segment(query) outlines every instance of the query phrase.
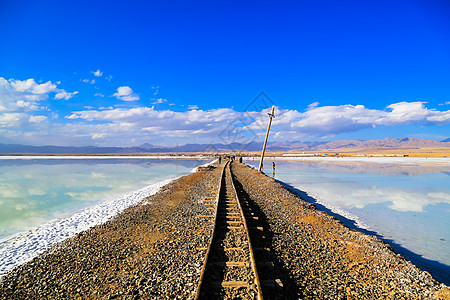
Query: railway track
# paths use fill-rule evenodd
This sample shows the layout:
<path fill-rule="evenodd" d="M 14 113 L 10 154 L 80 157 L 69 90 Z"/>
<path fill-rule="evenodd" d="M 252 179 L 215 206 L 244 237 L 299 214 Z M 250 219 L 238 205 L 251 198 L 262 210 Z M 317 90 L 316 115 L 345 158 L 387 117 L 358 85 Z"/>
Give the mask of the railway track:
<path fill-rule="evenodd" d="M 267 271 L 274 264 L 269 261 L 264 261 L 264 252 L 269 249 L 263 247 L 253 248 L 252 242 L 260 243 L 264 238 L 264 228 L 258 225 L 258 217 L 249 203 L 242 190 L 236 189 L 235 180 L 232 175 L 230 165 L 236 162 L 227 162 L 223 169 L 217 198 L 206 203 L 210 208 L 211 213 L 209 216 L 214 224 L 213 232 L 207 250 L 197 291 L 196 299 L 263 299 L 263 292 L 273 299 L 272 292 L 276 286 L 276 282 L 272 279 L 261 281 L 260 276 L 261 270 Z M 259 260 L 255 261 L 255 251 L 263 253 L 258 253 Z M 270 269 L 264 276 L 270 273 Z"/>

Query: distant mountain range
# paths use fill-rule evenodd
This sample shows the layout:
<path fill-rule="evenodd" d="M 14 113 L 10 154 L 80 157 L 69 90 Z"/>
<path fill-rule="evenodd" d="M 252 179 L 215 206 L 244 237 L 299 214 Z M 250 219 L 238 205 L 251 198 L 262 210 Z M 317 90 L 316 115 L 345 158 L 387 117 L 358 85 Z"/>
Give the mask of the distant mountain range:
<path fill-rule="evenodd" d="M 15 144 L 0 144 L 0 154 L 120 154 L 143 153 L 166 153 L 213 152 L 221 152 L 260 151 L 262 148 L 262 142 L 252 142 L 243 146 L 241 143 L 222 144 L 220 143 L 212 144 L 187 144 L 176 147 L 167 147 L 151 145 L 147 143 L 136 147 L 107 147 L 85 146 L 76 147 L 64 146 L 35 146 Z M 332 149 L 336 150 L 341 149 L 383 149 L 406 148 L 412 149 L 425 148 L 437 148 L 450 147 L 450 138 L 441 141 L 429 140 L 411 137 L 411 138 L 394 139 L 390 138 L 373 140 L 339 140 L 328 142 L 308 142 L 292 141 L 270 142 L 267 146 L 267 151 L 277 151 L 281 152 L 296 151 L 312 151 Z"/>

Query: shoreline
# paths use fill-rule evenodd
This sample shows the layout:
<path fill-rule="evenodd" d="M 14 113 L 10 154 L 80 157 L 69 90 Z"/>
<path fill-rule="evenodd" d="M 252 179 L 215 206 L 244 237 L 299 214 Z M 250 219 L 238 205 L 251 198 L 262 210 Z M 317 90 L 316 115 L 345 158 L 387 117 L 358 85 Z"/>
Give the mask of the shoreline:
<path fill-rule="evenodd" d="M 179 176 L 160 181 L 140 189 L 120 195 L 112 199 L 85 209 L 66 218 L 49 222 L 32 228 L 25 232 L 15 234 L 15 235 L 0 240 L 0 279 L 9 271 L 31 260 L 59 243 L 93 227 L 104 223 L 111 218 L 119 214 L 127 208 L 158 192 L 160 188 L 179 178 Z"/>
<path fill-rule="evenodd" d="M 12 159 L 24 159 L 22 160 L 29 159 L 209 159 L 212 157 L 208 156 L 199 155 L 193 156 L 170 156 L 160 155 L 156 156 L 134 155 L 61 155 L 57 154 L 53 155 L 45 154 L 43 155 L 0 155 L 0 160 L 5 159 L 3 160 Z"/>
<path fill-rule="evenodd" d="M 431 164 L 450 165 L 450 157 L 414 157 L 392 156 L 337 156 L 293 156 L 271 155 L 270 153 L 265 155 L 264 159 L 270 159 L 284 161 L 315 161 L 340 162 L 346 162 L 350 163 L 359 162 L 368 162 L 384 164 L 394 163 L 405 164 Z M 47 155 L 0 155 L 0 160 L 9 160 L 20 159 L 24 160 L 41 159 L 79 159 L 211 159 L 215 161 L 215 155 L 181 155 L 177 156 L 163 155 L 152 156 L 140 155 Z M 243 159 L 244 161 L 259 160 L 260 156 L 257 155 L 251 156 L 244 154 Z"/>
<path fill-rule="evenodd" d="M 322 156 L 294 157 L 274 156 L 266 155 L 263 159 L 271 159 L 287 161 L 316 161 L 341 162 L 368 162 L 384 164 L 394 163 L 405 164 L 414 164 L 418 163 L 423 164 L 435 164 L 450 165 L 450 157 L 411 157 L 389 156 L 360 156 L 344 157 Z M 250 160 L 250 158 L 244 156 L 244 160 Z"/>
<path fill-rule="evenodd" d="M 124 210 L 159 192 L 162 187 L 183 176 L 175 176 L 170 178 L 161 180 L 149 185 L 123 194 L 119 194 L 101 203 L 87 208 L 75 213 L 69 217 L 48 222 L 38 226 L 31 228 L 25 232 L 21 232 L 4 238 L 0 240 L 0 279 L 10 270 L 27 262 L 54 246 L 94 226 L 103 224 L 110 219 L 118 215 Z M 216 161 L 210 161 L 200 166 L 208 166 Z M 198 166 L 190 171 L 190 173 L 196 173 Z M 81 156 L 74 159 L 86 159 Z M 100 160 L 105 157 L 99 157 Z"/>

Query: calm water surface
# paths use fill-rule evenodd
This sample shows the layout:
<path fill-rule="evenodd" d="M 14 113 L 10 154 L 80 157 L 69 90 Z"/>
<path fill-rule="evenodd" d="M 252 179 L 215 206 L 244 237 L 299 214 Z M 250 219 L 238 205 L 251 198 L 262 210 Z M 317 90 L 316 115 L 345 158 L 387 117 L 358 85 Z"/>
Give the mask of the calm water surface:
<path fill-rule="evenodd" d="M 436 279 L 450 284 L 450 164 L 412 164 L 396 163 L 392 164 L 360 162 L 294 161 L 288 161 L 265 159 L 266 174 L 272 176 L 272 161 L 276 162 L 276 178 L 309 195 L 311 201 L 323 205 L 328 209 L 351 220 L 355 221 L 358 227 L 371 231 L 393 245 L 395 250 L 417 265 L 430 272 Z M 258 163 L 254 161 L 248 161 L 250 165 L 257 167 Z"/>
<path fill-rule="evenodd" d="M 135 190 L 166 179 L 190 173 L 192 169 L 201 164 L 205 164 L 209 160 L 181 159 L 123 159 L 110 158 L 102 159 L 0 159 L 0 240 L 25 231 L 33 227 L 44 224 L 52 220 L 66 218 L 86 208 L 117 197 L 121 194 Z"/>

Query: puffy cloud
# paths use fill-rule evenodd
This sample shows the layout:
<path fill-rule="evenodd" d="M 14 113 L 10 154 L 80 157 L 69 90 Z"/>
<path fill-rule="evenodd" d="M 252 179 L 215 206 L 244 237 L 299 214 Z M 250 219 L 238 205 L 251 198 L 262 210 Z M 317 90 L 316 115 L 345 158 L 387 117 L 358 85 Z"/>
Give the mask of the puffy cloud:
<path fill-rule="evenodd" d="M 423 121 L 429 117 L 435 115 L 436 111 L 432 111 L 425 108 L 423 104 L 424 102 L 399 102 L 386 107 L 392 111 L 389 112 L 379 120 L 378 119 L 377 123 L 385 125 L 397 125 L 399 124 L 406 125 Z"/>
<path fill-rule="evenodd" d="M 99 69 L 96 71 L 92 71 L 90 72 L 94 74 L 94 76 L 99 77 L 101 77 L 103 75 L 103 71 L 102 73 Z"/>
<path fill-rule="evenodd" d="M 166 100 L 168 99 L 158 98 L 160 99 L 156 99 L 153 103 L 152 101 L 152 104 L 161 104 L 168 101 Z"/>
<path fill-rule="evenodd" d="M 75 95 L 79 93 L 78 91 L 77 91 L 70 93 L 63 90 L 63 91 L 60 92 L 55 95 L 55 99 L 63 99 L 68 100 L 74 96 Z"/>
<path fill-rule="evenodd" d="M 51 83 L 49 80 L 48 82 L 41 84 L 37 84 L 34 79 L 30 78 L 30 79 L 23 81 L 10 79 L 9 81 L 14 90 L 18 92 L 30 92 L 30 93 L 38 95 L 47 94 L 54 91 L 58 90 L 56 85 Z"/>
<path fill-rule="evenodd" d="M 96 128 L 91 128 L 92 132 L 101 133 L 109 133 L 115 140 L 132 136 L 137 138 L 153 136 L 163 138 L 175 138 L 173 137 L 204 139 L 204 141 L 213 137 L 217 137 L 227 126 L 229 121 L 239 116 L 239 113 L 231 109 L 214 109 L 206 111 L 198 110 L 191 110 L 183 112 L 177 112 L 169 110 L 157 110 L 152 107 L 140 107 L 129 109 L 117 108 L 102 110 L 91 110 L 75 112 L 66 118 L 74 120 L 78 119 L 90 122 L 100 122 L 100 124 L 90 125 Z M 97 135 L 96 138 L 102 137 Z"/>
<path fill-rule="evenodd" d="M 55 99 L 69 99 L 79 92 L 77 91 L 71 93 L 59 88 L 54 84 L 49 81 L 45 83 L 40 84 L 31 78 L 23 81 L 12 79 L 7 80 L 0 76 L 0 112 L 32 111 L 42 109 L 38 104 L 38 102 L 48 99 L 50 93 L 56 93 Z"/>
<path fill-rule="evenodd" d="M 299 112 L 295 110 L 284 110 L 278 109 L 273 124 L 275 130 L 280 132 L 278 138 L 287 138 L 324 137 L 379 126 L 404 126 L 413 124 L 434 125 L 445 125 L 450 124 L 450 111 L 440 111 L 433 109 L 428 109 L 424 106 L 424 102 L 399 102 L 387 106 L 385 110 L 381 110 L 369 109 L 362 105 L 317 106 L 317 103 L 311 104 L 305 112 Z M 253 129 L 261 128 L 264 125 L 265 119 L 254 121 L 249 127 Z"/>
<path fill-rule="evenodd" d="M 94 80 L 96 79 L 89 80 L 91 79 L 82 79 L 81 81 L 85 83 L 89 83 L 93 85 L 93 83 L 94 85 L 96 81 Z"/>
<path fill-rule="evenodd" d="M 59 88 L 57 84 L 50 82 L 38 83 L 32 78 L 24 81 L 0 78 L 0 136 L 26 137 L 28 141 L 37 143 L 67 140 L 67 143 L 115 145 L 129 145 L 131 141 L 147 141 L 152 137 L 159 141 L 172 143 L 176 139 L 179 143 L 192 141 L 208 143 L 212 141 L 223 142 L 239 141 L 233 135 L 240 137 L 246 133 L 253 138 L 265 134 L 270 108 L 252 111 L 240 112 L 227 108 L 200 110 L 197 105 L 189 105 L 187 111 L 181 112 L 169 109 L 159 110 L 154 107 L 144 107 L 120 108 L 116 107 L 96 108 L 87 105 L 83 110 L 75 111 L 64 117 L 72 121 L 64 123 L 60 119 L 52 117 L 51 107 L 45 104 L 48 117 L 39 115 L 33 112 L 44 109 L 41 101 L 47 100 L 52 93 L 54 99 L 72 99 L 79 91 L 69 92 Z M 450 110 L 439 110 L 427 108 L 425 102 L 400 102 L 389 105 L 383 109 L 371 109 L 361 105 L 321 106 L 316 102 L 311 104 L 303 111 L 276 108 L 272 126 L 273 137 L 278 140 L 329 137 L 338 134 L 379 126 L 398 126 L 415 124 L 426 125 L 450 125 Z M 135 101 L 141 98 L 128 86 L 119 86 L 113 96 L 123 101 Z M 167 102 L 165 98 L 152 99 L 154 105 Z M 100 92 L 94 96 L 104 97 Z M 151 87 L 156 92 L 159 87 Z"/>
<path fill-rule="evenodd" d="M 25 80 L 6 79 L 0 76 L 0 134 L 3 138 L 16 137 L 28 137 L 37 131 L 44 130 L 48 127 L 49 121 L 48 117 L 43 115 L 36 115 L 35 112 L 40 110 L 48 112 L 49 115 L 53 117 L 58 114 L 49 111 L 47 102 L 43 107 L 42 102 L 48 99 L 51 93 L 55 93 L 54 99 L 69 99 L 79 92 L 76 91 L 71 93 L 57 87 L 57 85 L 49 81 L 44 83 L 38 83 L 32 78 Z"/>
<path fill-rule="evenodd" d="M 140 99 L 139 96 L 132 92 L 134 91 L 128 86 L 122 86 L 118 88 L 117 87 L 117 92 L 113 94 L 113 96 L 120 100 L 127 101 L 135 101 Z"/>
<path fill-rule="evenodd" d="M 100 141 L 103 137 L 117 141 L 133 137 L 137 139 L 150 136 L 162 139 L 170 139 L 174 138 L 207 142 L 218 139 L 226 130 L 233 134 L 237 133 L 253 132 L 257 135 L 264 134 L 267 124 L 269 108 L 262 111 L 238 112 L 232 109 L 224 109 L 198 110 L 198 107 L 190 107 L 186 112 L 179 112 L 171 110 L 158 110 L 153 107 L 136 107 L 131 109 L 119 108 L 111 108 L 92 110 L 77 111 L 66 117 L 73 120 L 78 120 L 80 126 L 90 124 L 90 131 L 96 133 L 95 139 Z M 355 131 L 376 126 L 391 126 L 415 124 L 425 124 L 444 125 L 450 122 L 450 111 L 439 111 L 432 109 L 428 109 L 420 102 L 401 102 L 390 105 L 384 110 L 369 109 L 362 105 L 319 106 L 315 104 L 311 106 L 305 111 L 276 109 L 276 116 L 272 124 L 272 131 L 275 139 L 293 139 L 297 138 L 330 136 L 341 133 Z M 131 89 L 118 89 L 117 95 L 121 97 L 132 93 Z"/>

